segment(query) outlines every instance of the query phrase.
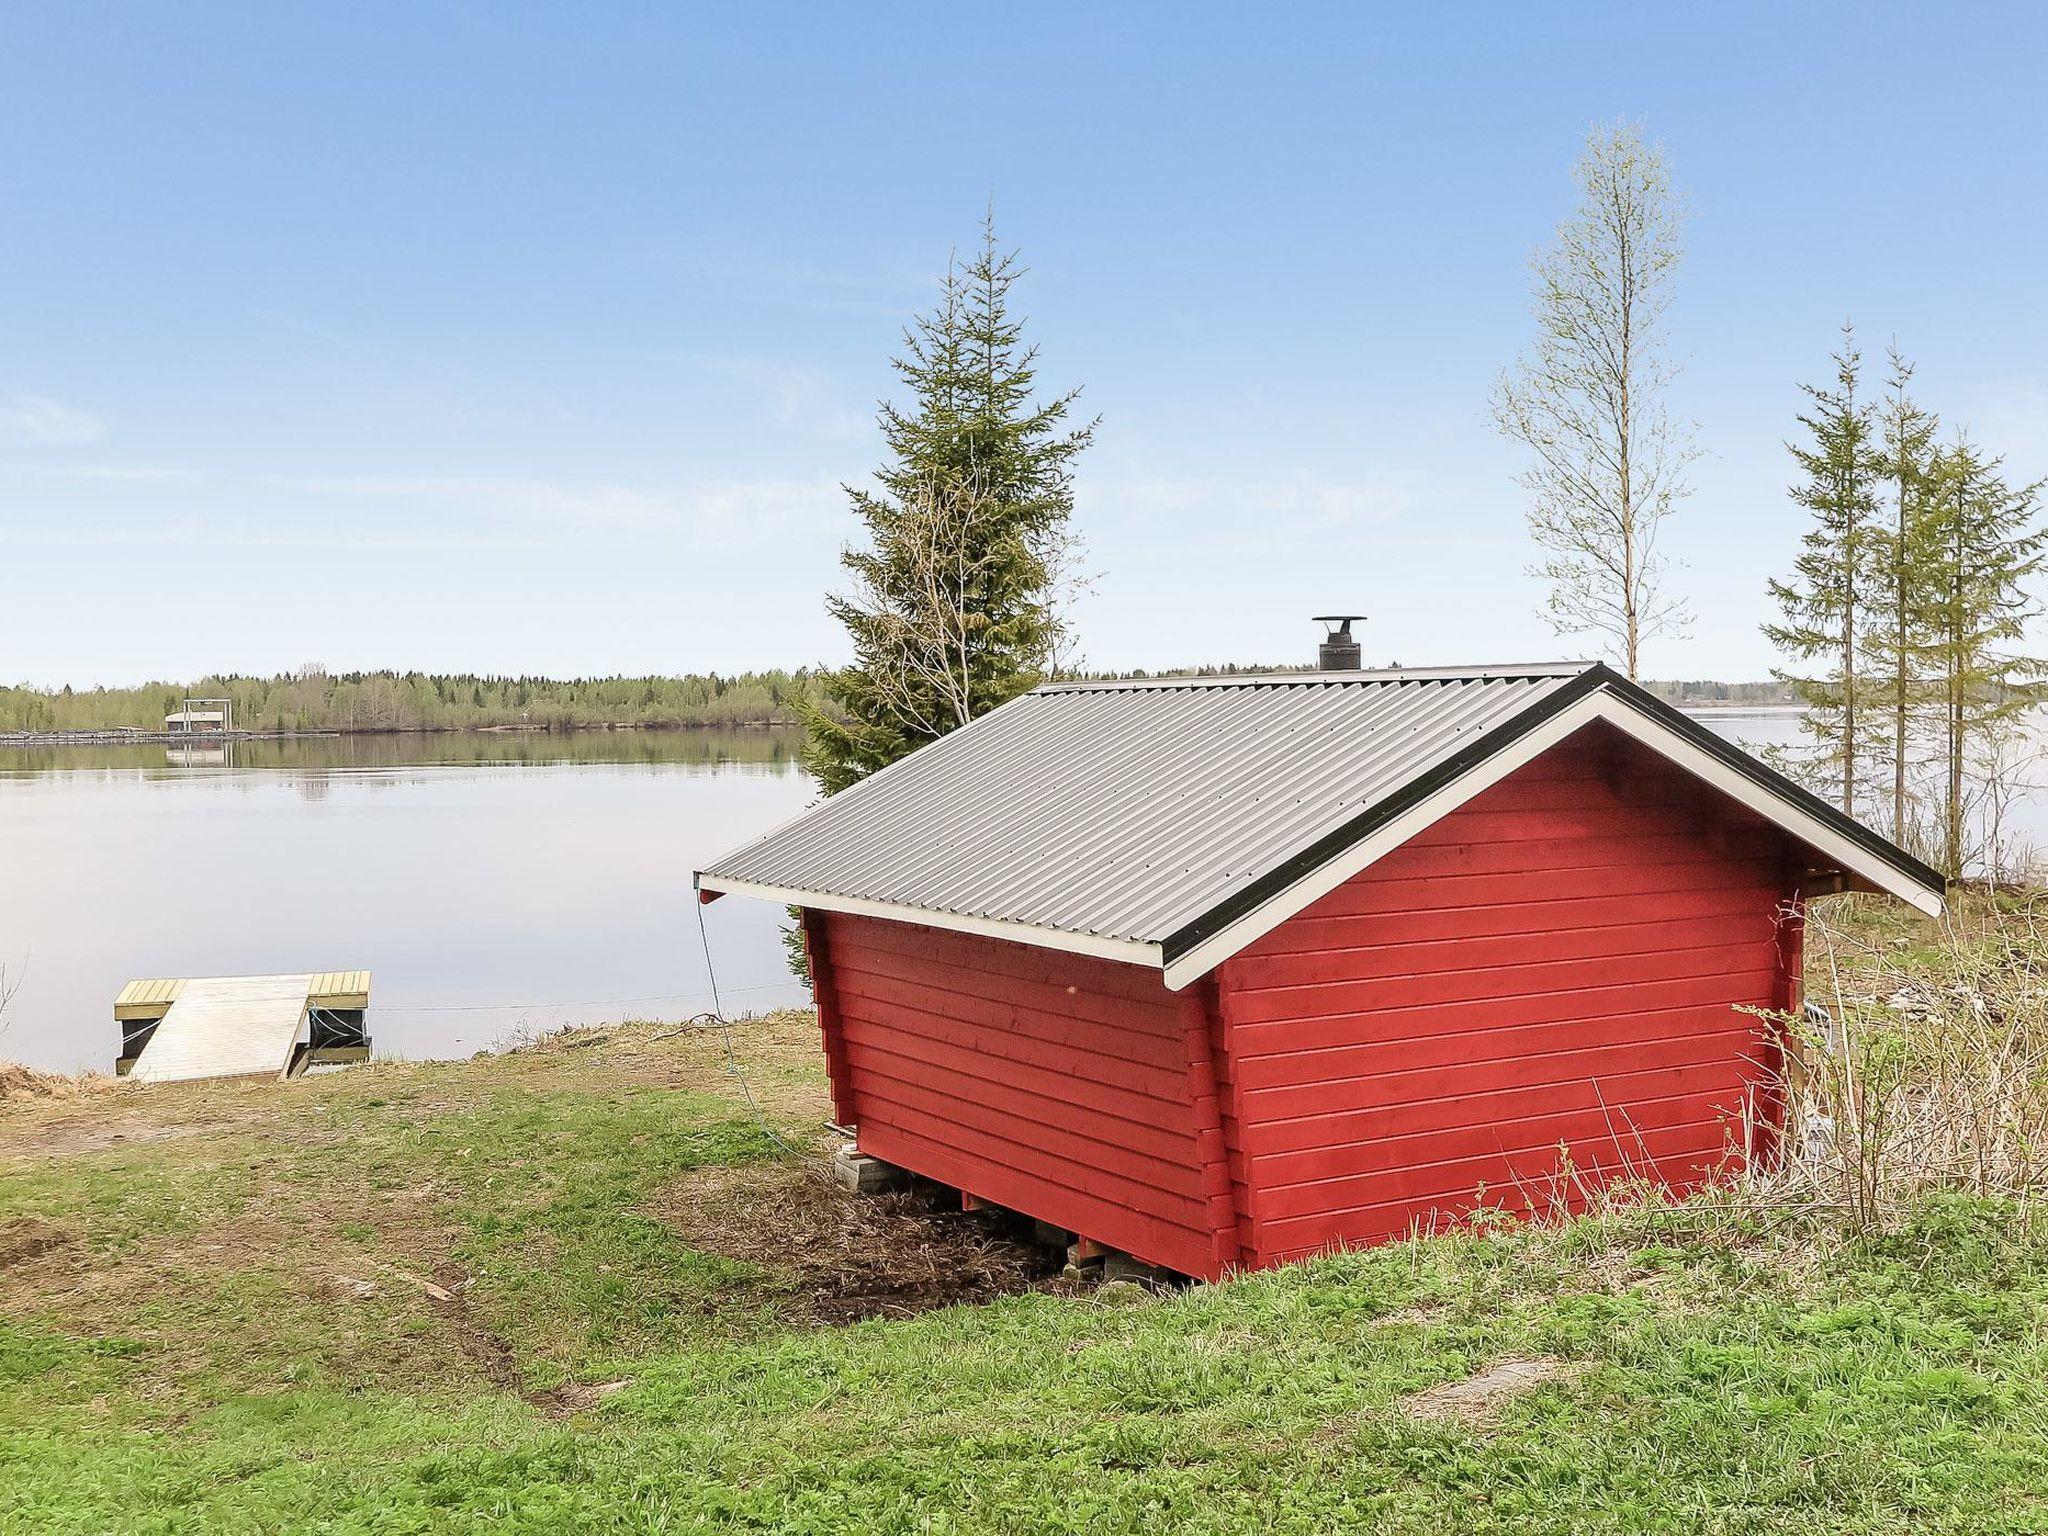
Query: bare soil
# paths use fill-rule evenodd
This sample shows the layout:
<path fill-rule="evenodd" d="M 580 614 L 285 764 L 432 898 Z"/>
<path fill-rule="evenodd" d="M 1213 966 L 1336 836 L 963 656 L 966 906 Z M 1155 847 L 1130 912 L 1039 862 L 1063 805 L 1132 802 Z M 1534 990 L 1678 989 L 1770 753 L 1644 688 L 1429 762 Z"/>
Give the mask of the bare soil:
<path fill-rule="evenodd" d="M 665 1189 L 652 1208 L 689 1246 L 765 1270 L 777 1313 L 787 1324 L 827 1326 L 919 1313 L 1034 1290 L 1065 1294 L 1078 1288 L 1062 1278 L 1063 1250 L 1034 1241 L 1031 1224 L 1002 1212 L 960 1210 L 957 1194 L 930 1184 L 882 1195 L 854 1195 L 838 1186 L 822 1161 L 699 1170 Z"/>

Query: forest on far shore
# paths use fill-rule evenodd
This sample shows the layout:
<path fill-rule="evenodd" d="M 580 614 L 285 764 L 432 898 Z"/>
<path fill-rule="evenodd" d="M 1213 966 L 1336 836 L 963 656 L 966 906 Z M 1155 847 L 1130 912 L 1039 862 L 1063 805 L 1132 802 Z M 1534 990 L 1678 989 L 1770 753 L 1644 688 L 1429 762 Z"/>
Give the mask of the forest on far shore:
<path fill-rule="evenodd" d="M 46 690 L 0 686 L 0 732 L 135 729 L 157 730 L 186 697 L 232 698 L 236 728 L 261 732 L 454 730 L 517 726 L 554 730 L 620 725 L 663 728 L 801 725 L 804 700 L 817 697 L 820 671 L 805 669 L 718 674 L 561 679 L 383 671 L 333 674 L 310 668 L 272 677 L 209 677 L 188 685 L 154 682 L 132 687 Z M 1694 680 L 1646 684 L 1659 697 L 1678 704 L 1762 706 L 1795 702 L 1788 686 L 1774 682 L 1728 683 Z M 1268 669 L 1188 668 L 1209 673 Z"/>
<path fill-rule="evenodd" d="M 163 729 L 163 719 L 188 697 L 231 698 L 236 729 L 267 732 L 453 730 L 516 726 L 559 730 L 593 726 L 710 727 L 800 724 L 802 700 L 816 678 L 808 671 L 568 679 L 381 671 L 334 673 L 313 667 L 272 677 L 208 677 L 187 685 L 157 682 L 132 687 L 44 690 L 0 687 L 0 731 Z"/>

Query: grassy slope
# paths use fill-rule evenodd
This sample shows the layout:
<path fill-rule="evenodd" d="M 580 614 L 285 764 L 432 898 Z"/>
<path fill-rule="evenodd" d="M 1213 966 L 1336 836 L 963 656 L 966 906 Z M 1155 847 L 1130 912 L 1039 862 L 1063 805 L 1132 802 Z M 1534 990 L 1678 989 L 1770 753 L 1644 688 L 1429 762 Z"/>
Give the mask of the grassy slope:
<path fill-rule="evenodd" d="M 378 1067 L 289 1085 L 206 1085 L 0 1110 L 0 1529 L 32 1531 L 1059 1531 L 1792 1531 L 2048 1529 L 2048 1248 L 1979 1207 L 1937 1206 L 1905 1236 L 1801 1267 L 1774 1246 L 1680 1213 L 1395 1246 L 1167 1298 L 1118 1303 L 1033 1296 L 832 1331 L 786 1327 L 762 1272 L 688 1249 L 652 1212 L 692 1168 L 789 1156 L 745 1111 L 714 1039 L 650 1042 L 645 1031 L 611 1044 L 464 1064 Z M 806 1145 L 823 1107 L 807 1023 L 785 1017 L 735 1040 L 772 1119 Z M 1558 1356 L 1574 1372 L 1502 1403 L 1490 1422 L 1427 1421 L 1402 1399 L 1507 1355 Z"/>

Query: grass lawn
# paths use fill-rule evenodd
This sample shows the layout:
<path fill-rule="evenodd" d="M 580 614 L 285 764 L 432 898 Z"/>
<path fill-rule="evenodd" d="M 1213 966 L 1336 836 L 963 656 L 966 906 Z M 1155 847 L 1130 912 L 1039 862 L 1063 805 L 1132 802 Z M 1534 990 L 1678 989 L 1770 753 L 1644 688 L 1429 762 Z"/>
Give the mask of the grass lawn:
<path fill-rule="evenodd" d="M 2048 1240 L 1995 1206 L 1936 1202 L 1905 1233 L 1858 1247 L 1761 1234 L 1685 1210 L 1402 1244 L 1166 1297 L 1063 1294 L 1016 1277 L 1018 1294 L 926 1312 L 918 1269 L 945 1264 L 819 1194 L 813 1170 L 826 1101 L 809 1017 L 784 1014 L 733 1034 L 774 1135 L 748 1112 L 717 1037 L 636 1029 L 472 1063 L 380 1066 L 291 1083 L 187 1085 L 0 1107 L 0 1531 L 475 1531 L 1138 1532 L 2048 1531 Z M 785 1231 L 829 1249 L 839 1222 L 873 1320 L 842 1327 L 815 1260 L 781 1253 Z M 957 1215 L 948 1229 L 971 1256 L 981 1229 Z"/>

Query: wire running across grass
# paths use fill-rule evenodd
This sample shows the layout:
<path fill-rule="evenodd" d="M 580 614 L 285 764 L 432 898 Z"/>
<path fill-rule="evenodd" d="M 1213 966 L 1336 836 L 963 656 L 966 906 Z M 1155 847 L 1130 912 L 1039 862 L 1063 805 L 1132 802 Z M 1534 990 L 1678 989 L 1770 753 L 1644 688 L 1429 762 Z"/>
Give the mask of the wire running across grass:
<path fill-rule="evenodd" d="M 749 1080 L 739 1061 L 732 1039 L 732 1021 L 725 1017 L 701 901 L 692 903 L 714 1007 L 709 1016 L 716 1021 L 727 1062 L 727 1070 L 740 1084 L 745 1101 L 757 1124 L 770 1139 L 786 1151 L 797 1151 L 796 1147 L 770 1123 L 757 1102 Z"/>

